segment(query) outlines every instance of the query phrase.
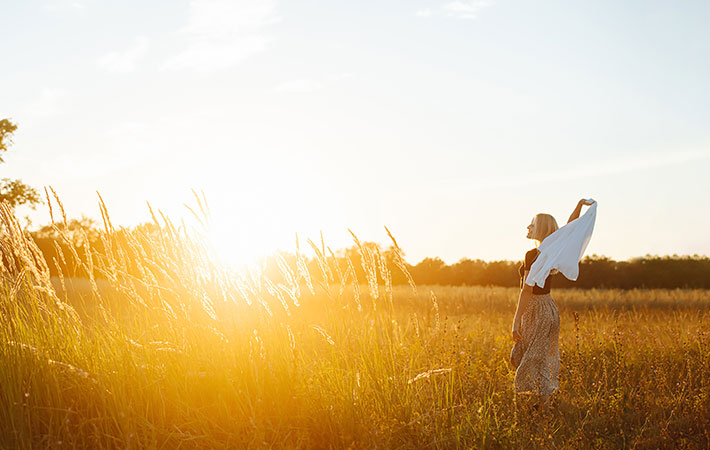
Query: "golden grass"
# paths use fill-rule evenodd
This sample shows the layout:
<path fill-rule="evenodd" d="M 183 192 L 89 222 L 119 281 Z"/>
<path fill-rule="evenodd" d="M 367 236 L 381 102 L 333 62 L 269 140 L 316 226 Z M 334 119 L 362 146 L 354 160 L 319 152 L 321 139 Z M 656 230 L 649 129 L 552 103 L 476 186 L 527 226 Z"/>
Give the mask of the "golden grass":
<path fill-rule="evenodd" d="M 512 342 L 508 335 L 517 296 L 517 289 L 468 287 L 392 287 L 388 271 L 407 268 L 399 259 L 391 269 L 380 253 L 357 242 L 367 279 L 357 280 L 352 261 L 341 268 L 324 242 L 307 241 L 318 257 L 319 273 L 310 273 L 300 250 L 294 260 L 278 259 L 278 277 L 256 267 L 245 273 L 233 273 L 218 264 L 196 231 L 190 233 L 163 217 L 155 232 L 115 229 L 102 203 L 104 253 L 99 254 L 86 247 L 83 263 L 90 279 L 50 278 L 47 263 L 4 204 L 0 209 L 2 265 L 0 355 L 0 446 L 11 448 L 477 448 L 707 448 L 710 443 L 710 295 L 705 291 L 679 290 L 670 291 L 560 290 L 553 292 L 561 313 L 562 387 L 547 415 L 534 410 L 528 398 L 514 396 L 508 356 Z"/>

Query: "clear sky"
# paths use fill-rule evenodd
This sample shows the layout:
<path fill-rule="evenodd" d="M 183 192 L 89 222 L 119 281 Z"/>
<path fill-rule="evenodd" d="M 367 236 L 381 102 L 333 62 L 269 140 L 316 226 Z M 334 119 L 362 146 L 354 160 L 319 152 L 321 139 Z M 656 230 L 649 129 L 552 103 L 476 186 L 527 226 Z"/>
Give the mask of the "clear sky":
<path fill-rule="evenodd" d="M 648 254 L 710 254 L 710 16 L 710 2 L 702 1 L 396 1 L 161 1 L 35 0 L 0 3 L 0 35 L 3 45 L 0 79 L 0 118 L 10 118 L 20 125 L 0 177 L 20 178 L 38 188 L 51 184 L 61 195 L 69 215 L 99 217 L 95 191 L 100 191 L 116 224 L 130 225 L 149 220 L 146 201 L 175 217 L 187 214 L 182 203 L 193 203 L 190 188 L 204 189 L 225 247 L 247 255 L 278 248 L 293 249 L 294 232 L 315 238 L 321 228 L 333 248 L 351 244 L 346 227 L 364 239 L 386 243 L 383 225 L 389 226 L 412 263 L 433 255 L 452 263 L 461 258 L 519 259 L 530 246 L 525 230 L 535 212 L 549 212 L 563 224 L 580 198 L 591 197 L 599 201 L 596 229 L 587 252 L 623 259 Z M 30 215 L 36 225 L 50 221 L 44 207 Z"/>

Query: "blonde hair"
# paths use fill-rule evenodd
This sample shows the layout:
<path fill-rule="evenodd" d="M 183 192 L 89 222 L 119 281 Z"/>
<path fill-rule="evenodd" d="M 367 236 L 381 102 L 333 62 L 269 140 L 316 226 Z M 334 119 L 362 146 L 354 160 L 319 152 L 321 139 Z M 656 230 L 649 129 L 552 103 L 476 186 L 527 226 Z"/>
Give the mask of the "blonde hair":
<path fill-rule="evenodd" d="M 554 217 L 550 214 L 540 213 L 535 216 L 535 235 L 531 237 L 536 240 L 541 242 L 548 236 L 554 232 L 559 228 L 557 223 Z"/>

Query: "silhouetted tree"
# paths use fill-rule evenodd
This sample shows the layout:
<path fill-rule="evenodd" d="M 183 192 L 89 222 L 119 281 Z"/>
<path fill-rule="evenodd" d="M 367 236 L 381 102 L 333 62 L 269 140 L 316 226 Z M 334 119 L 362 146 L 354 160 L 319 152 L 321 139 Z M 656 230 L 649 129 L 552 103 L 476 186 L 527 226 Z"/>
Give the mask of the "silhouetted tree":
<path fill-rule="evenodd" d="M 37 191 L 33 188 L 16 179 L 3 178 L 0 182 L 0 202 L 6 202 L 12 209 L 19 205 L 26 204 L 33 206 L 40 202 L 40 197 Z M 0 163 L 4 162 L 3 153 L 7 151 L 12 142 L 12 135 L 18 126 L 7 119 L 2 119 L 0 122 Z"/>

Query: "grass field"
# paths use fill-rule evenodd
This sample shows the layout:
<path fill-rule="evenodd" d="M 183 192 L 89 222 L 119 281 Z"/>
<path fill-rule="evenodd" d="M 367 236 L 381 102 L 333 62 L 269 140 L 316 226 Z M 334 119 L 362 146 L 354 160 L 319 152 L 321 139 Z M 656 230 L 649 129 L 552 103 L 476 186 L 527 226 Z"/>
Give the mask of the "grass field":
<path fill-rule="evenodd" d="M 216 263 L 200 240 L 166 221 L 155 234 L 114 230 L 108 219 L 103 237 L 107 253 L 82 255 L 89 273 L 103 274 L 97 279 L 50 278 L 47 263 L 61 267 L 61 260 L 45 262 L 6 209 L 2 209 L 2 265 L 0 357 L 0 447 L 11 448 L 537 448 L 708 448 L 710 441 L 710 292 L 689 290 L 659 291 L 553 290 L 562 321 L 560 392 L 554 396 L 549 414 L 536 411 L 528 397 L 514 395 L 508 356 L 512 344 L 509 332 L 518 292 L 515 288 L 391 286 L 389 272 L 393 270 L 376 251 L 360 246 L 366 279 L 354 280 L 352 267 L 340 266 L 317 250 L 321 273 L 309 273 L 300 258 L 293 264 L 281 261 L 278 280 L 258 270 L 234 275 Z"/>

